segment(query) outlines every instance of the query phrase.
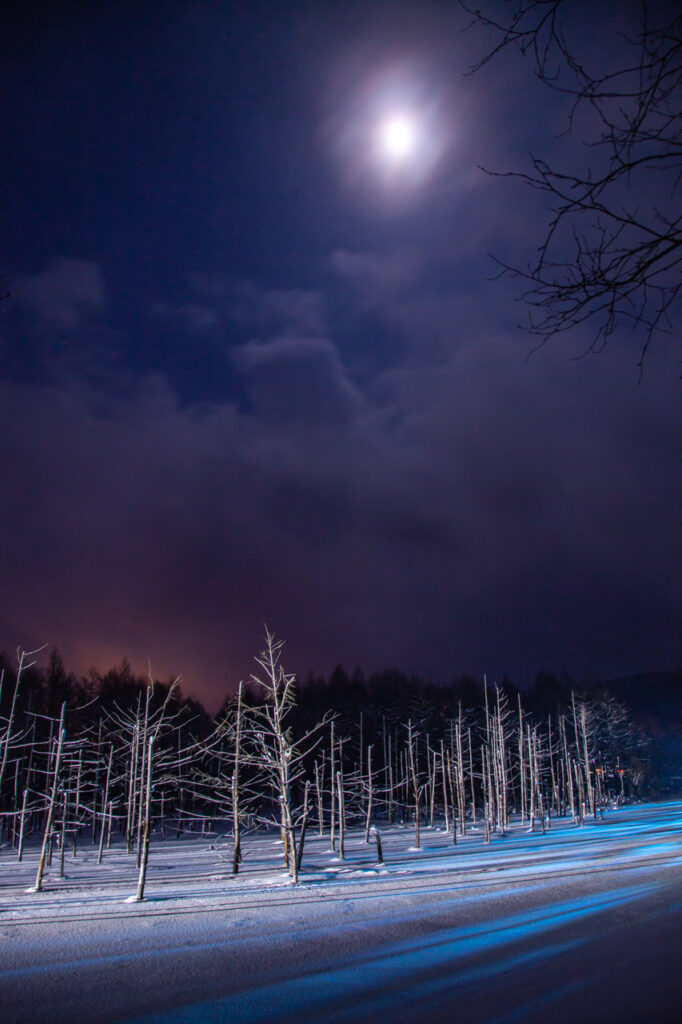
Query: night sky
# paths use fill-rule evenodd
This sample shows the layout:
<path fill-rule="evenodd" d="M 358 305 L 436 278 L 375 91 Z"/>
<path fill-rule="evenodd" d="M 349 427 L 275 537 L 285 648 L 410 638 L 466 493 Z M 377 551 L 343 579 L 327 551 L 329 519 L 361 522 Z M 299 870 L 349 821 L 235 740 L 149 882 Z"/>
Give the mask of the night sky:
<path fill-rule="evenodd" d="M 526 170 L 529 153 L 580 160 L 584 151 L 579 135 L 562 137 L 564 104 L 534 79 L 531 65 L 512 51 L 468 77 L 491 39 L 451 3 L 56 2 L 16 5 L 2 26 L 2 287 L 11 292 L 0 311 L 0 648 L 58 646 L 69 669 L 107 668 L 127 656 L 136 670 L 183 677 L 183 688 L 213 706 L 251 669 L 266 623 L 287 642 L 287 663 L 294 671 L 328 673 L 338 661 L 370 671 L 392 665 L 443 680 L 464 672 L 527 683 L 540 669 L 611 676 L 678 665 L 680 593 L 679 329 L 653 343 L 639 381 L 640 339 L 620 330 L 601 354 L 575 360 L 591 341 L 591 328 L 552 341 L 528 359 L 533 340 L 517 326 L 527 316 L 513 281 L 495 281 L 490 253 L 521 265 L 532 259 L 547 217 L 543 197 L 479 168 Z M 599 21 L 582 25 L 581 43 L 607 59 L 626 4 L 604 4 Z M 380 135 L 395 112 L 408 118 L 408 142 Z"/>

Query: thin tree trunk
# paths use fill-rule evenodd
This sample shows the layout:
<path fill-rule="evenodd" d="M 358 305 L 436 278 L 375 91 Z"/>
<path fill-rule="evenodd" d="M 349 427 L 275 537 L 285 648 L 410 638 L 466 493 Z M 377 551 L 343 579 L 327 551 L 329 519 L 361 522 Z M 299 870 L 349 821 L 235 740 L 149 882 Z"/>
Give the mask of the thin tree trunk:
<path fill-rule="evenodd" d="M 22 806 L 20 821 L 19 839 L 18 846 L 18 861 L 23 860 L 23 852 L 25 828 L 26 810 L 28 795 L 28 789 L 24 789 L 23 795 Z"/>
<path fill-rule="evenodd" d="M 486 747 L 482 744 L 481 751 L 481 764 L 483 788 L 484 818 L 484 837 L 487 845 L 490 841 L 490 833 L 489 810 L 488 804 L 489 802 L 489 792 Z"/>
<path fill-rule="evenodd" d="M 411 719 L 408 723 L 408 750 L 409 764 L 413 793 L 413 798 L 415 817 L 415 844 L 416 848 L 420 848 L 420 797 L 418 779 L 416 770 L 414 748 L 414 737 Z"/>
<path fill-rule="evenodd" d="M 99 789 L 100 763 L 102 735 L 102 720 L 100 716 L 98 727 L 97 751 L 95 774 L 93 789 L 92 814 L 92 832 L 91 837 L 92 845 L 97 845 L 97 823 L 98 817 L 97 808 Z M 101 819 L 99 824 L 103 824 L 103 819 Z"/>
<path fill-rule="evenodd" d="M 234 768 L 232 776 L 232 801 L 233 823 L 233 862 L 232 871 L 234 875 L 238 874 L 241 857 L 240 830 L 240 793 L 239 786 L 240 780 L 241 732 L 242 682 L 240 681 L 238 689 L 237 702 Z"/>
<path fill-rule="evenodd" d="M 63 797 L 62 819 L 60 833 L 60 856 L 59 877 L 63 879 L 65 872 L 64 873 L 66 837 L 67 811 L 68 805 L 68 799 L 67 792 L 65 789 Z"/>
<path fill-rule="evenodd" d="M 519 718 L 519 764 L 520 786 L 520 804 L 521 824 L 524 824 L 526 816 L 526 785 L 525 770 L 524 747 L 524 731 L 523 714 L 521 700 L 521 694 L 518 695 Z"/>
<path fill-rule="evenodd" d="M 139 721 L 136 721 L 131 738 L 131 755 L 129 776 L 128 795 L 126 830 L 126 849 L 127 853 L 131 853 L 132 849 L 132 829 L 136 811 L 135 797 L 136 791 L 137 762 L 138 750 L 138 735 Z M 139 697 L 137 714 L 139 719 Z"/>
<path fill-rule="evenodd" d="M 40 857 L 34 887 L 36 892 L 41 891 L 47 850 L 51 834 L 57 792 L 59 771 L 65 735 L 64 723 L 66 703 L 62 703 L 59 730 L 59 736 L 54 766 L 52 786 Z"/>
<path fill-rule="evenodd" d="M 594 793 L 591 779 L 590 762 L 588 748 L 588 742 L 587 713 L 584 703 L 581 707 L 581 726 L 583 738 L 583 755 L 585 775 L 588 803 L 591 815 L 596 818 L 596 813 Z"/>
<path fill-rule="evenodd" d="M 141 902 L 144 898 L 144 893 L 149 852 L 151 827 L 152 770 L 154 736 L 149 739 L 147 758 L 146 789 L 145 795 L 144 834 L 138 881 L 136 900 Z M 140 801 L 144 795 L 140 793 Z"/>
<path fill-rule="evenodd" d="M 371 833 L 374 837 L 376 842 L 377 854 L 377 860 L 379 864 L 384 864 L 381 836 L 379 829 L 372 825 Z"/>
<path fill-rule="evenodd" d="M 297 874 L 300 873 L 307 826 L 309 797 L 309 783 L 306 779 L 304 794 L 304 804 L 297 850 L 296 853 L 296 860 Z"/>
<path fill-rule="evenodd" d="M 444 741 L 441 739 L 441 763 L 442 785 L 444 808 L 444 823 L 446 834 L 449 833 L 450 828 L 449 821 L 449 798 L 447 784 L 447 782 Z"/>
<path fill-rule="evenodd" d="M 370 832 L 373 807 L 373 786 L 372 763 L 372 752 L 373 748 L 370 744 L 367 751 L 367 778 L 368 792 L 366 816 L 365 831 L 365 842 L 368 843 Z"/>
<path fill-rule="evenodd" d="M 392 736 L 389 731 L 388 740 L 388 779 L 389 795 L 388 818 L 389 824 L 393 824 L 394 818 L 394 781 L 393 764 L 392 741 Z"/>
<path fill-rule="evenodd" d="M 102 864 L 104 837 L 108 805 L 110 811 L 109 798 L 109 792 L 110 780 L 113 756 L 113 744 L 111 744 L 110 749 L 105 780 L 105 785 L 104 794 L 101 817 L 101 822 L 100 837 L 97 863 Z"/>
<path fill-rule="evenodd" d="M 446 750 L 447 766 L 447 777 L 452 808 L 452 840 L 454 846 L 457 842 L 458 814 L 455 804 L 455 799 L 456 786 L 453 777 L 453 768 L 450 751 Z"/>
<path fill-rule="evenodd" d="M 331 726 L 330 766 L 331 813 L 330 828 L 330 846 L 331 850 L 335 850 L 335 786 L 336 781 L 335 764 L 335 747 L 334 722 L 332 719 Z"/>
<path fill-rule="evenodd" d="M 17 697 L 19 689 L 20 680 L 24 665 L 24 660 L 26 653 L 23 649 L 19 657 L 19 662 L 7 726 L 0 763 L 0 794 L 9 751 L 10 744 Z M 4 668 L 0 677 L 0 691 L 4 677 Z"/>
<path fill-rule="evenodd" d="M 82 763 L 82 751 L 79 751 L 76 783 L 74 816 L 74 827 L 72 843 L 72 857 L 76 859 L 79 824 L 80 795 L 81 785 Z"/>
<path fill-rule="evenodd" d="M 464 766 L 462 741 L 463 727 L 462 703 L 460 699 L 459 703 L 458 722 L 456 729 L 457 763 L 457 801 L 459 817 L 459 823 L 460 833 L 463 837 L 466 833 L 466 800 Z M 473 766 L 471 762 L 471 752 L 470 754 L 470 770 L 473 777 Z M 473 799 L 473 783 L 472 785 L 472 801 Z"/>
<path fill-rule="evenodd" d="M 539 818 L 540 820 L 542 833 L 544 834 L 546 829 L 544 811 L 542 784 L 538 755 L 538 748 L 537 729 L 533 730 L 533 758 L 535 783 L 537 790 L 537 794 L 536 798 Z"/>
<path fill-rule="evenodd" d="M 320 778 L 320 769 L 317 759 L 314 766 L 317 803 L 318 827 L 320 836 L 323 836 L 324 832 L 324 812 L 322 796 L 322 789 L 323 779 Z"/>
<path fill-rule="evenodd" d="M 337 770 L 338 806 L 339 842 L 339 857 L 342 861 L 345 857 L 345 811 L 344 802 L 343 779 L 342 772 Z"/>
<path fill-rule="evenodd" d="M 468 728 L 468 735 L 469 759 L 469 769 L 472 813 L 472 824 L 476 825 L 476 807 L 474 782 L 473 759 L 473 750 L 471 728 Z"/>
<path fill-rule="evenodd" d="M 433 828 L 434 823 L 435 803 L 436 781 L 438 756 L 434 750 L 432 758 L 431 786 L 430 801 L 430 827 Z"/>
<path fill-rule="evenodd" d="M 142 759 L 140 769 L 140 777 L 139 790 L 140 794 L 139 803 L 137 825 L 137 866 L 139 871 L 141 863 L 143 835 L 143 819 L 144 809 L 142 795 L 144 791 L 145 773 L 145 763 L 144 758 L 148 751 L 147 744 L 147 740 L 149 717 L 149 708 L 153 686 L 150 666 L 150 671 L 149 675 L 150 681 L 146 693 L 144 722 L 141 740 Z"/>

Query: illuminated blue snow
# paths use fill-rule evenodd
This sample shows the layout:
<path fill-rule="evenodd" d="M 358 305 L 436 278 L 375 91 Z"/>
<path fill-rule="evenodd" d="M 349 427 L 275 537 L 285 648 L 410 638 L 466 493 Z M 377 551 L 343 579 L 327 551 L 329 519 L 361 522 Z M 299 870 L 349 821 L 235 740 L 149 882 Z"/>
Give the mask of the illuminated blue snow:
<path fill-rule="evenodd" d="M 521 966 L 536 966 L 554 958 L 581 943 L 576 939 L 543 946 L 538 950 L 514 952 L 514 945 L 574 922 L 640 899 L 656 891 L 658 886 L 631 886 L 612 893 L 571 900 L 527 912 L 477 924 L 445 930 L 422 939 L 418 938 L 382 946 L 372 955 L 365 951 L 361 957 L 347 958 L 345 965 L 337 961 L 308 975 L 264 985 L 258 988 L 160 1013 L 133 1018 L 128 1024 L 223 1024 L 227 1021 L 243 1024 L 266 1024 L 273 1021 L 326 1019 L 341 1023 L 347 1018 L 344 1005 L 349 1006 L 348 1020 L 357 1020 L 358 1006 L 370 1018 L 405 998 L 406 990 L 411 1001 L 428 998 L 478 981 L 487 980 Z M 497 959 L 482 964 L 469 962 L 495 951 L 502 953 Z M 448 972 L 434 978 L 422 977 L 426 972 Z"/>

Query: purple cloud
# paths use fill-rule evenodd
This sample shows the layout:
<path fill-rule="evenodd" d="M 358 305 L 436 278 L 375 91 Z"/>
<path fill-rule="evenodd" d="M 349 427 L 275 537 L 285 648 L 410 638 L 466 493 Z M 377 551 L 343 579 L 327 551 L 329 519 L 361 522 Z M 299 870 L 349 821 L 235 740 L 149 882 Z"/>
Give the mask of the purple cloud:
<path fill-rule="evenodd" d="M 77 330 L 87 321 L 105 312 L 107 307 L 107 294 L 101 270 L 97 264 L 80 259 L 59 258 L 43 271 L 35 275 L 20 277 L 12 284 L 12 293 L 16 300 L 32 314 L 42 328 L 71 332 Z"/>

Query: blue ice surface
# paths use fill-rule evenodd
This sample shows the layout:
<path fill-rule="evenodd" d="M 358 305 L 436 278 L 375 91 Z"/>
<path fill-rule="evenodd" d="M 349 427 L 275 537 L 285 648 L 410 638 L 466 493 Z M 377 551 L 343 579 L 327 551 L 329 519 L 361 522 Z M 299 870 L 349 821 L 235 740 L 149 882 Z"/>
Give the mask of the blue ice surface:
<path fill-rule="evenodd" d="M 89 957 L 78 957 L 67 960 L 62 957 L 56 962 L 52 961 L 20 967 L 0 969 L 0 981 L 19 978 L 32 978 L 57 972 L 72 972 L 93 967 L 123 964 L 137 960 L 142 953 L 136 949 L 125 953 L 99 954 Z M 145 948 L 143 954 L 145 958 L 166 960 L 170 957 L 199 952 L 216 952 L 236 947 L 243 949 L 248 940 L 240 933 L 233 933 L 227 938 L 218 940 L 185 942 L 175 945 L 165 945 L 160 948 Z M 414 910 L 402 913 L 370 918 L 372 926 L 378 928 L 414 919 Z M 345 926 L 336 924 L 305 928 L 306 936 L 314 935 L 322 940 L 326 937 L 339 935 Z M 456 896 L 457 908 L 483 901 L 492 901 L 500 897 L 497 893 L 492 892 L 464 897 Z M 542 889 L 541 885 L 514 886 L 514 894 L 525 894 Z M 262 949 L 262 936 L 257 937 L 258 948 Z M 421 892 L 443 892 L 442 888 Z M 284 939 L 288 944 L 292 939 L 288 934 Z M 273 938 L 273 944 L 283 939 Z M 460 889 L 458 884 L 452 890 Z M 361 898 L 372 898 L 368 895 Z"/>
<path fill-rule="evenodd" d="M 573 982 L 560 987 L 545 996 L 535 998 L 518 1006 L 513 1010 L 506 1010 L 504 1016 L 490 1019 L 487 1024 L 511 1024 L 515 1021 L 521 1020 L 526 1021 L 531 1020 L 540 1013 L 546 1013 L 549 1005 L 553 1003 L 560 1003 L 573 995 L 587 984 L 586 978 L 579 981 Z"/>
<path fill-rule="evenodd" d="M 580 944 L 579 940 L 544 946 L 540 949 L 513 955 L 512 944 L 536 937 L 546 932 L 642 898 L 658 890 L 658 885 L 626 887 L 614 893 L 583 897 L 478 924 L 443 930 L 428 936 L 384 945 L 370 957 L 366 951 L 340 966 L 337 962 L 308 975 L 269 984 L 253 989 L 167 1011 L 133 1018 L 127 1024 L 251 1024 L 266 1024 L 286 1020 L 356 1020 L 359 1006 L 368 1019 L 405 999 L 408 993 L 410 1001 L 430 998 L 480 980 L 489 979 L 522 965 L 533 966 L 554 958 Z M 485 964 L 466 964 L 467 960 L 495 950 L 504 951 L 501 958 Z M 422 978 L 423 973 L 441 969 L 448 972 L 444 977 Z"/>

